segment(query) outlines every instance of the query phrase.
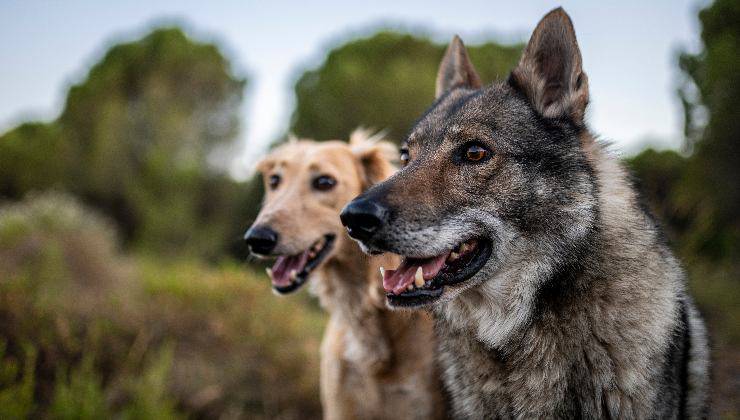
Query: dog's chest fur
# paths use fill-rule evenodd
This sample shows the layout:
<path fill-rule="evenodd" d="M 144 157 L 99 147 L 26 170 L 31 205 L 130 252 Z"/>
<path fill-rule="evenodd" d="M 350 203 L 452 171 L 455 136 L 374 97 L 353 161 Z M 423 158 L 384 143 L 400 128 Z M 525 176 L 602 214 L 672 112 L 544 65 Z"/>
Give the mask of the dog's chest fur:
<path fill-rule="evenodd" d="M 639 418 L 645 417 L 650 411 L 657 390 L 647 385 L 647 377 L 660 374 L 663 363 L 661 352 L 653 353 L 643 360 L 653 365 L 653 369 L 631 361 L 619 362 L 625 355 L 610 343 L 602 341 L 594 331 L 590 337 L 580 337 L 569 334 L 570 327 L 549 329 L 548 322 L 531 328 L 516 338 L 517 344 L 512 344 L 506 353 L 487 346 L 476 338 L 473 331 L 457 328 L 439 316 L 436 321 L 436 329 L 439 336 L 438 357 L 445 383 L 454 406 L 453 410 L 457 418 L 609 418 L 611 413 Z M 644 368 L 645 378 L 629 378 L 630 372 L 636 369 Z M 586 329 L 574 329 L 587 334 Z"/>

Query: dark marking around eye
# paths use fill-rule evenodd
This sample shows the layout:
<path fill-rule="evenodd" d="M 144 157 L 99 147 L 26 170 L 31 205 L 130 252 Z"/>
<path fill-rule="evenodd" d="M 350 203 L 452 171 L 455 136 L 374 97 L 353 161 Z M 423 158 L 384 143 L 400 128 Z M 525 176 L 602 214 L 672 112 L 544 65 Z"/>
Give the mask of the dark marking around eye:
<path fill-rule="evenodd" d="M 458 157 L 454 158 L 460 163 L 475 164 L 483 163 L 490 159 L 492 152 L 484 145 L 476 141 L 475 141 L 464 144 L 461 148 Z"/>
<path fill-rule="evenodd" d="M 268 185 L 272 190 L 276 189 L 279 185 L 281 181 L 281 176 L 277 174 L 272 174 L 268 179 Z"/>
<path fill-rule="evenodd" d="M 400 151 L 400 160 L 402 165 L 405 166 L 407 165 L 410 159 L 410 157 L 409 150 L 406 148 L 402 148 Z"/>
<path fill-rule="evenodd" d="M 337 182 L 335 178 L 334 178 L 329 175 L 321 175 L 317 177 L 312 181 L 312 186 L 315 190 L 322 191 L 328 191 L 332 189 L 336 186 Z"/>

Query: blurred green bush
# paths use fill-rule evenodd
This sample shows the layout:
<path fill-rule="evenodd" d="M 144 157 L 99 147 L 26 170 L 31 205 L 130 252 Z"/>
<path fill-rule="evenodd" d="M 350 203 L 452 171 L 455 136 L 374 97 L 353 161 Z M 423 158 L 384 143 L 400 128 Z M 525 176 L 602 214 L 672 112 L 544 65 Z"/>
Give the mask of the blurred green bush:
<path fill-rule="evenodd" d="M 118 250 L 111 225 L 66 195 L 51 193 L 0 209 L 0 418 L 44 417 L 67 418 L 99 418 L 113 415 L 124 418 L 176 418 L 187 414 L 205 417 L 293 418 L 319 416 L 318 389 L 318 347 L 324 320 L 322 312 L 304 298 L 275 299 L 265 278 L 230 262 L 211 269 L 192 261 L 169 261 L 143 256 L 123 256 Z"/>

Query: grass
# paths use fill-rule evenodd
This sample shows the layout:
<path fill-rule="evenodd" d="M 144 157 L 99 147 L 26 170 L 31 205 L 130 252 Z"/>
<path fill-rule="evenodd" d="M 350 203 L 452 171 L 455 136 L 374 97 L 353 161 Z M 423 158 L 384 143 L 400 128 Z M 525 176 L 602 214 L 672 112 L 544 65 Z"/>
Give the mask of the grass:
<path fill-rule="evenodd" d="M 90 418 L 115 417 L 128 419 L 198 417 L 265 418 L 303 418 L 320 416 L 318 389 L 318 350 L 325 316 L 305 295 L 282 299 L 272 296 L 266 276 L 230 261 L 213 267 L 192 261 L 164 261 L 148 254 L 122 255 L 110 226 L 65 197 L 51 194 L 0 210 L 0 336 L 5 344 L 0 349 L 0 418 L 48 417 L 59 418 Z"/>

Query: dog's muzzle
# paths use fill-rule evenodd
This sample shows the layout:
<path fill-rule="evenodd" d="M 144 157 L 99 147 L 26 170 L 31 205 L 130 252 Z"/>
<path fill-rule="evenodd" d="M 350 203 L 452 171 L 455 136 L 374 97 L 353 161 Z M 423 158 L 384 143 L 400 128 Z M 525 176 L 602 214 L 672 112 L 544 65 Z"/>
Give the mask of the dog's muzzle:
<path fill-rule="evenodd" d="M 251 252 L 262 255 L 269 255 L 276 246 L 279 238 L 277 232 L 267 226 L 258 225 L 250 228 L 245 234 L 244 239 L 249 247 Z"/>
<path fill-rule="evenodd" d="M 374 236 L 388 221 L 388 210 L 377 202 L 366 198 L 358 198 L 349 203 L 342 211 L 340 215 L 341 222 L 345 226 L 350 237 L 363 242 L 368 240 Z"/>

